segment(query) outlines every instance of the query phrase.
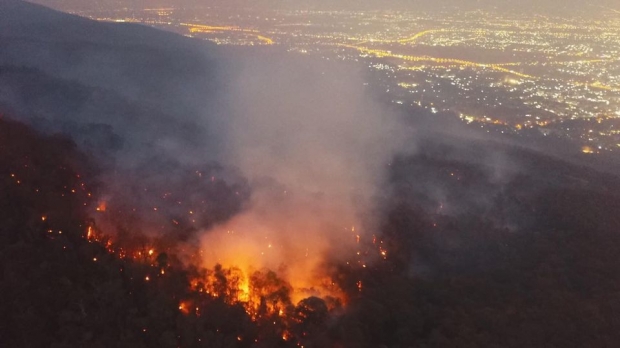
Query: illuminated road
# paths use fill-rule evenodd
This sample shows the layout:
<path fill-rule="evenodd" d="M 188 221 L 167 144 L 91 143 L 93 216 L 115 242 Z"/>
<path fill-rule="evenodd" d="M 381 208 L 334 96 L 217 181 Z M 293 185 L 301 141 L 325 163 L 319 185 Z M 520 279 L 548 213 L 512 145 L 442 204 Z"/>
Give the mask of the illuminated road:
<path fill-rule="evenodd" d="M 483 64 L 464 60 L 447 58 L 438 58 L 426 56 L 417 56 L 397 54 L 393 53 L 390 51 L 380 50 L 352 45 L 342 44 L 337 44 L 337 46 L 355 49 L 361 52 L 361 53 L 370 54 L 380 58 L 385 57 L 401 59 L 401 60 L 413 62 L 421 62 L 426 61 L 441 64 L 453 64 L 463 66 L 483 68 L 489 68 L 493 70 L 511 74 L 519 77 L 531 79 L 536 79 L 535 76 L 525 74 L 505 68 L 497 64 Z"/>
<path fill-rule="evenodd" d="M 450 30 L 440 29 L 433 29 L 431 30 L 426 30 L 418 33 L 411 37 L 403 39 L 397 40 L 395 41 L 402 44 L 413 42 L 414 42 L 419 38 L 426 35 L 439 32 L 447 32 Z"/>
<path fill-rule="evenodd" d="M 188 27 L 190 32 L 193 33 L 199 32 L 201 33 L 224 32 L 228 31 L 233 32 L 238 32 L 252 35 L 265 44 L 270 45 L 274 44 L 273 39 L 260 34 L 260 32 L 256 30 L 252 29 L 245 29 L 235 26 L 214 26 L 193 24 L 185 23 L 181 23 L 182 26 Z"/>

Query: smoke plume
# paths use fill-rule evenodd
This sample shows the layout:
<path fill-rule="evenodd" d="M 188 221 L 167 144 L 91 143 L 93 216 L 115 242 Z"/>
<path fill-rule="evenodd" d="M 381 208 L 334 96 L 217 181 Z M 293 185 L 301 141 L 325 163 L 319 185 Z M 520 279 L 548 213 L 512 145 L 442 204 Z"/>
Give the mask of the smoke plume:
<path fill-rule="evenodd" d="M 375 102 L 366 90 L 361 72 L 344 64 L 311 61 L 302 57 L 288 57 L 276 60 L 271 53 L 236 61 L 223 80 L 227 82 L 222 94 L 225 101 L 218 123 L 224 145 L 221 162 L 236 167 L 247 177 L 252 188 L 252 195 L 244 211 L 205 233 L 202 241 L 206 264 L 219 262 L 248 269 L 268 268 L 277 270 L 297 288 L 312 288 L 321 277 L 321 267 L 327 257 L 336 259 L 346 251 L 352 251 L 356 238 L 364 229 L 372 228 L 365 216 L 371 213 L 373 196 L 381 183 L 393 155 L 405 147 L 406 139 L 397 114 L 388 113 Z"/>

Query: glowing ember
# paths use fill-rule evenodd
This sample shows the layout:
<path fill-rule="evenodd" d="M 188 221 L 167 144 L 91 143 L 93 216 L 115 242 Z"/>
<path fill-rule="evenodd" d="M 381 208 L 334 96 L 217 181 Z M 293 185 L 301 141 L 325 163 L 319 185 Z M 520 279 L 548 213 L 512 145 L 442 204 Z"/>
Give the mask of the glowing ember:
<path fill-rule="evenodd" d="M 184 314 L 189 314 L 189 310 L 190 306 L 187 304 L 189 303 L 181 302 L 179 305 L 178 309 Z"/>
<path fill-rule="evenodd" d="M 107 202 L 103 201 L 97 206 L 96 211 L 101 212 L 105 212 L 106 210 L 106 203 Z"/>

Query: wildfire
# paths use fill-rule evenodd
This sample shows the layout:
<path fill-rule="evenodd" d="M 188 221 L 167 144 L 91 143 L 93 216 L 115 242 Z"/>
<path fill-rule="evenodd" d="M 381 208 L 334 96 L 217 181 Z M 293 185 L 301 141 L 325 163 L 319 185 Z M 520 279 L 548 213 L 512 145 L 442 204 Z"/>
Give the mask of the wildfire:
<path fill-rule="evenodd" d="M 326 248 L 325 234 L 318 234 L 313 231 L 324 226 L 314 223 L 313 216 L 307 219 L 301 218 L 292 225 L 277 219 L 275 224 L 265 224 L 250 218 L 221 226 L 221 231 L 211 231 L 205 235 L 212 239 L 204 239 L 200 246 L 192 250 L 174 249 L 160 241 L 146 238 L 133 245 L 118 241 L 113 242 L 111 238 L 103 235 L 95 223 L 87 225 L 84 238 L 93 243 L 99 243 L 111 254 L 118 258 L 142 264 L 143 273 L 137 278 L 150 286 L 158 286 L 174 272 L 174 266 L 170 266 L 161 255 L 176 252 L 192 265 L 199 267 L 189 275 L 189 292 L 176 299 L 179 313 L 198 316 L 208 313 L 203 305 L 211 300 L 221 301 L 232 306 L 242 306 L 252 321 L 273 323 L 278 326 L 282 340 L 295 342 L 300 337 L 293 327 L 306 319 L 303 313 L 299 314 L 297 309 L 307 305 L 306 300 L 319 297 L 329 311 L 345 306 L 348 300 L 344 292 L 329 273 L 323 273 L 324 252 Z M 388 253 L 377 236 L 364 234 L 361 230 L 349 224 L 337 226 L 338 231 L 346 230 L 342 242 L 348 245 L 347 256 L 341 255 L 342 265 L 347 264 L 360 270 L 365 269 L 372 260 L 387 259 Z M 280 238 L 287 233 L 274 234 L 272 228 L 282 228 L 278 225 L 286 226 L 296 232 L 288 234 L 289 240 Z M 96 210 L 102 212 L 106 210 L 106 201 L 101 201 Z M 363 289 L 362 280 L 352 283 L 360 293 Z M 101 255 L 93 255 L 96 263 Z M 187 210 L 190 214 L 199 212 Z"/>
<path fill-rule="evenodd" d="M 200 317 L 209 313 L 208 301 L 221 301 L 232 306 L 242 306 L 250 319 L 259 325 L 268 325 L 276 330 L 274 334 L 284 342 L 302 346 L 306 333 L 299 328 L 313 317 L 308 315 L 318 308 L 325 308 L 328 312 L 337 313 L 335 309 L 345 306 L 347 301 L 344 293 L 330 276 L 317 273 L 293 273 L 301 269 L 280 267 L 276 272 L 266 268 L 256 268 L 241 262 L 244 267 L 215 265 L 211 268 L 199 268 L 196 273 L 191 273 L 188 292 L 173 298 L 180 314 L 192 317 Z M 96 225 L 87 225 L 84 236 L 89 242 L 101 244 L 108 252 L 116 257 L 140 264 L 143 272 L 137 280 L 143 281 L 146 286 L 159 286 L 169 276 L 167 270 L 170 266 L 173 275 L 174 267 L 160 261 L 160 254 L 170 249 L 156 240 L 143 240 L 142 245 L 133 249 L 126 245 L 120 245 L 103 235 Z M 359 255 L 352 249 L 349 257 L 357 257 L 357 261 L 350 266 L 364 269 L 371 258 L 372 250 L 375 250 L 375 257 L 387 258 L 387 250 L 383 248 L 383 242 L 375 235 L 365 235 L 354 228 L 346 228 L 353 236 L 348 237 L 352 247 L 360 251 Z M 274 240 L 264 240 L 255 244 L 261 252 L 282 252 L 281 245 Z M 312 247 L 308 245 L 301 249 L 301 254 L 295 255 L 302 260 L 313 259 Z M 252 249 L 244 249 L 241 243 L 242 248 L 228 250 L 237 251 L 229 255 L 243 261 L 240 257 L 256 251 Z M 236 233 L 223 233 L 240 245 L 239 241 L 243 234 L 240 229 L 225 229 Z M 193 251 L 196 260 L 200 260 L 209 249 L 206 245 Z M 358 280 L 354 283 L 359 293 L 364 290 L 362 280 Z M 239 341 L 253 340 L 257 343 L 256 337 L 250 338 L 238 336 Z M 93 262 L 101 261 L 98 255 L 92 258 Z M 121 267 L 118 271 L 123 272 L 125 267 Z"/>
<path fill-rule="evenodd" d="M 246 303 L 250 301 L 250 284 L 248 279 L 244 276 L 240 282 L 239 287 L 239 291 L 237 297 L 237 301 Z"/>

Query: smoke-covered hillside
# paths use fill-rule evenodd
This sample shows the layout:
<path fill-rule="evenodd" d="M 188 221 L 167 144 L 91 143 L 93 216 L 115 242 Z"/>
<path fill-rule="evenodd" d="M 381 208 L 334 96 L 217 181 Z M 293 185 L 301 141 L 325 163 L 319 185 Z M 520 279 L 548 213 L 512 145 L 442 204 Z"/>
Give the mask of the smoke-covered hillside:
<path fill-rule="evenodd" d="M 0 240 L 1 346 L 240 347 L 405 347 L 466 346 L 549 347 L 615 346 L 620 340 L 617 318 L 620 274 L 615 258 L 620 248 L 619 177 L 586 166 L 578 160 L 568 163 L 538 149 L 481 134 L 453 123 L 384 105 L 373 93 L 373 80 L 348 64 L 316 60 L 272 49 L 226 49 L 141 26 L 93 22 L 20 1 L 0 0 Z"/>

